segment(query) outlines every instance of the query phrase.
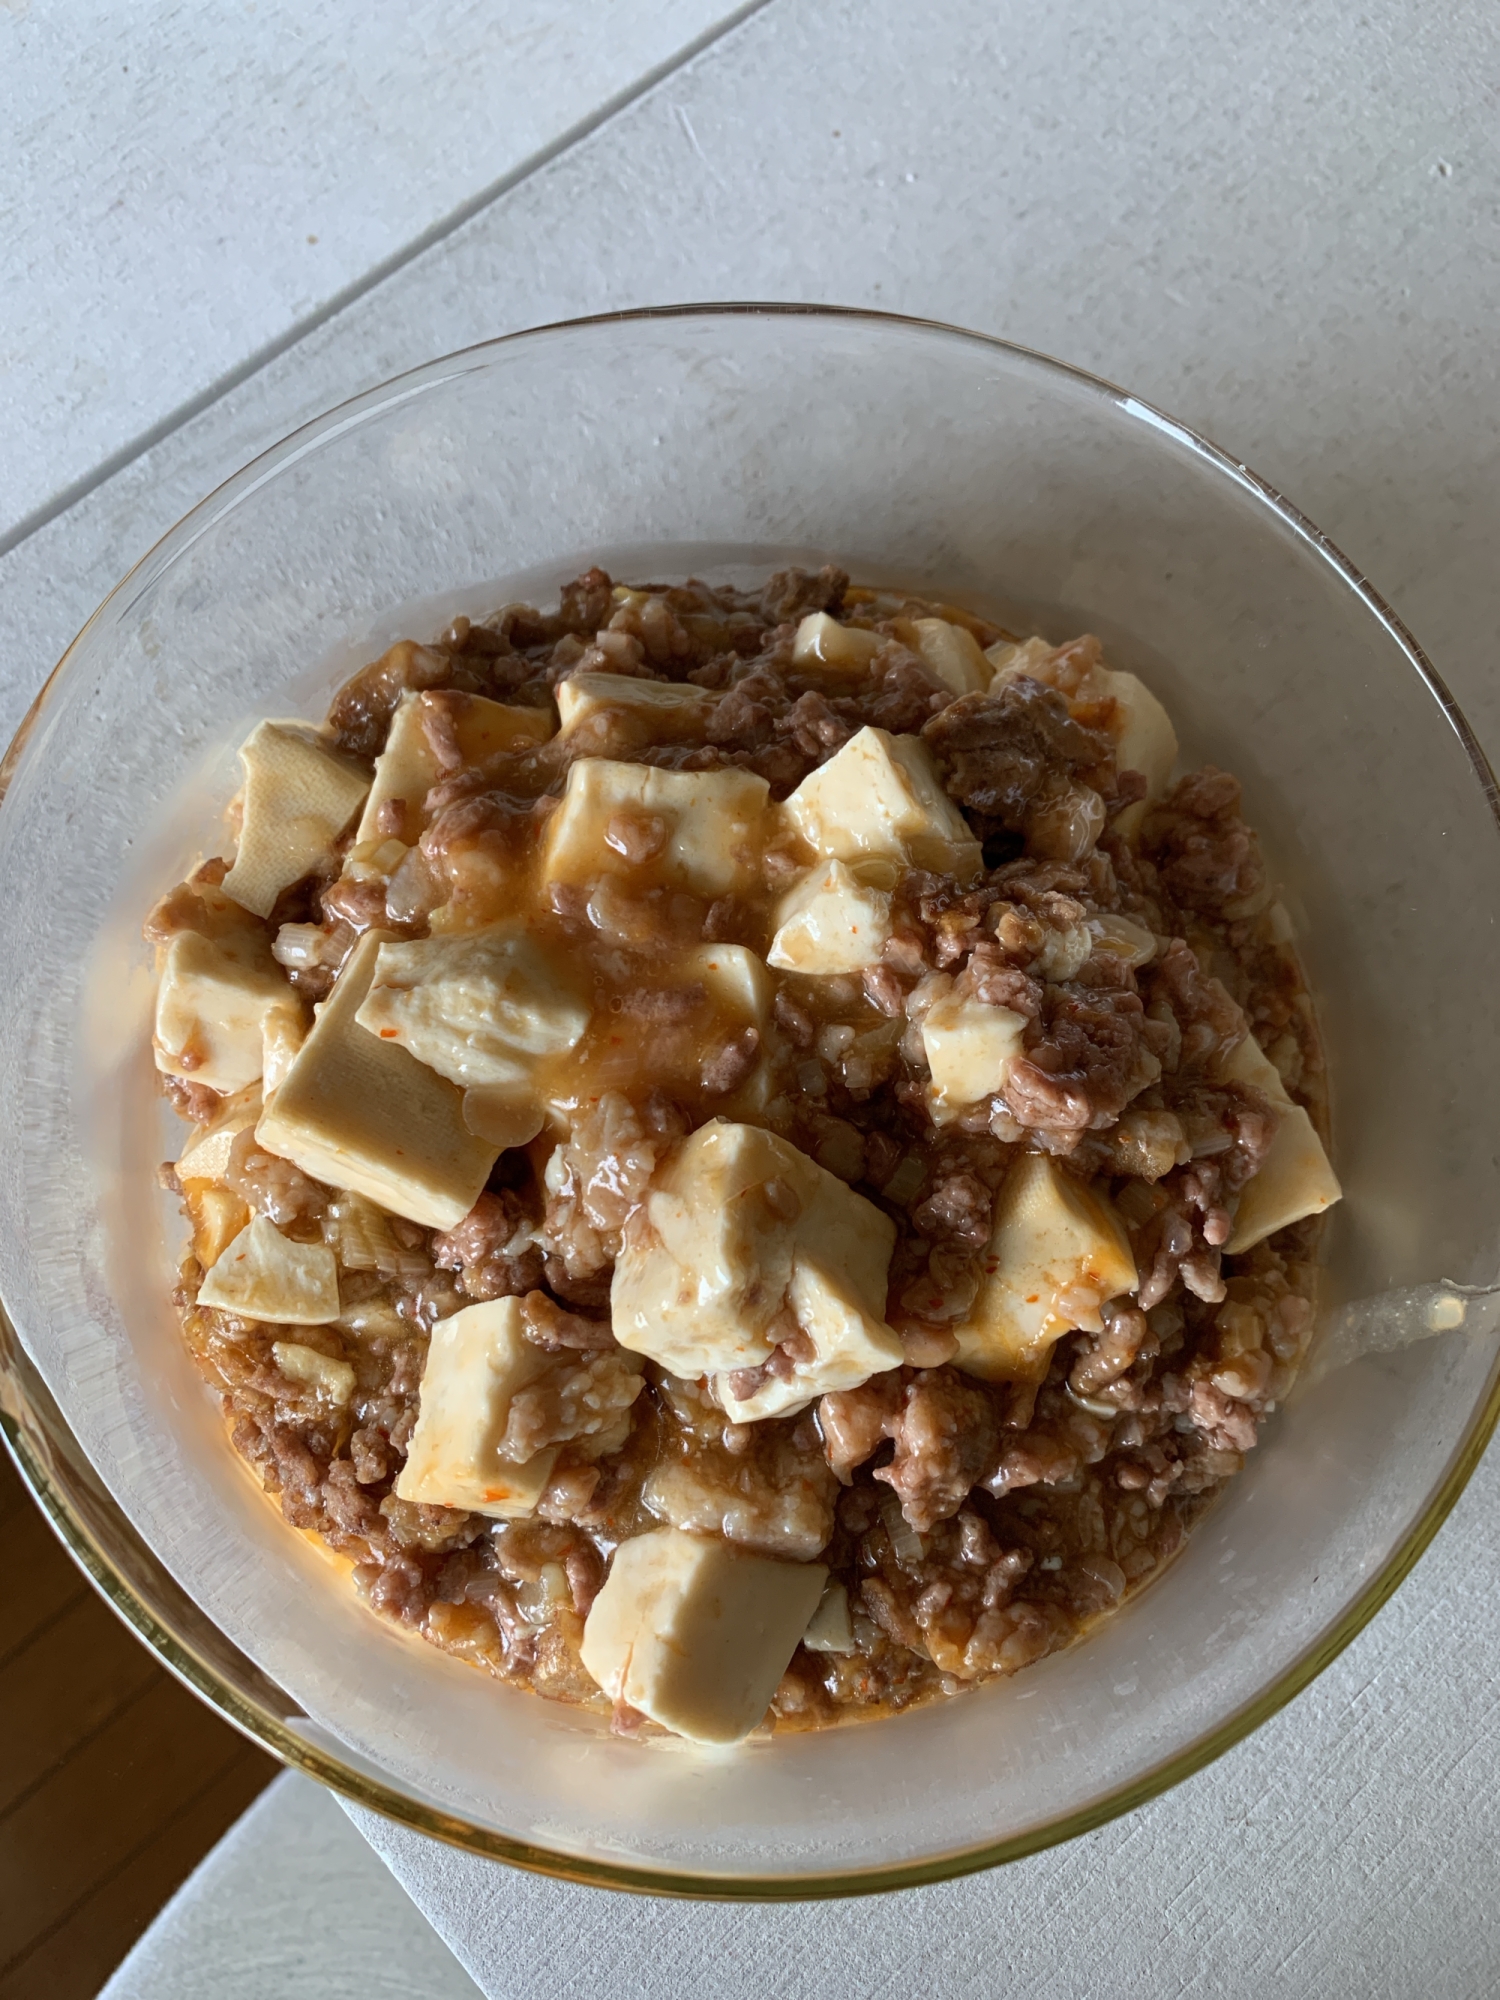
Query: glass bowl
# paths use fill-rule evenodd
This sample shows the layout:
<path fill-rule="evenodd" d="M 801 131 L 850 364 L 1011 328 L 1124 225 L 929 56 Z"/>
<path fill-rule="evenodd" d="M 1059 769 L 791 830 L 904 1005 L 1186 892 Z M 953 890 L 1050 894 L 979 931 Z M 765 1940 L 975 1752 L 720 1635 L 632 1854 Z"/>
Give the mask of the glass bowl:
<path fill-rule="evenodd" d="M 151 897 L 195 858 L 233 784 L 232 747 L 257 715 L 320 711 L 334 683 L 395 637 L 555 587 L 595 559 L 625 578 L 746 577 L 789 561 L 837 561 L 863 580 L 905 584 L 1057 638 L 1090 629 L 1163 695 L 1190 756 L 1236 770 L 1298 928 L 1332 1056 L 1336 1158 L 1348 1193 L 1328 1232 L 1327 1310 L 1439 1280 L 1482 1287 L 1495 1277 L 1500 1081 L 1488 1020 L 1500 979 L 1500 857 L 1491 774 L 1448 696 L 1401 625 L 1324 537 L 1254 476 L 1183 427 L 1107 384 L 997 341 L 917 321 L 801 308 L 731 307 L 629 315 L 525 333 L 440 360 L 331 412 L 258 459 L 190 513 L 115 590 L 69 649 L 11 750 L 0 830 L 0 950 L 9 998 L 0 1042 L 0 1256 L 6 1430 L 44 1505 L 101 1588 L 177 1673 L 275 1754 L 418 1829 L 523 1865 L 617 1887 L 726 1896 L 838 1895 L 955 1875 L 1061 1840 L 1159 1791 L 1240 1738 L 1320 1671 L 1397 1585 L 1451 1506 L 1497 1419 L 1497 1341 L 1487 1322 L 1364 1355 L 1297 1393 L 1175 1563 L 1082 1643 L 1009 1681 L 881 1723 L 754 1741 L 728 1755 L 612 1738 L 594 1717 L 505 1688 L 370 1617 L 324 1553 L 286 1527 L 228 1448 L 166 1304 L 174 1220 L 151 1175 L 170 1142 L 146 1052 L 150 973 L 137 925 Z"/>

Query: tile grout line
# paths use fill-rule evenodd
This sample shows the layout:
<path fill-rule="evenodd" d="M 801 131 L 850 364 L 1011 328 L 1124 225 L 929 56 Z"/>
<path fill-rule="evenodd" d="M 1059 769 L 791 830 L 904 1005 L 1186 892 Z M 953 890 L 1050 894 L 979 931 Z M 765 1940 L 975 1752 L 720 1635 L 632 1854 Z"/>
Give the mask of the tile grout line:
<path fill-rule="evenodd" d="M 534 153 L 477 192 L 255 352 L 23 518 L 0 536 L 0 560 L 21 544 L 352 305 L 579 144 L 771 4 L 773 0 L 742 0 L 742 4 Z"/>

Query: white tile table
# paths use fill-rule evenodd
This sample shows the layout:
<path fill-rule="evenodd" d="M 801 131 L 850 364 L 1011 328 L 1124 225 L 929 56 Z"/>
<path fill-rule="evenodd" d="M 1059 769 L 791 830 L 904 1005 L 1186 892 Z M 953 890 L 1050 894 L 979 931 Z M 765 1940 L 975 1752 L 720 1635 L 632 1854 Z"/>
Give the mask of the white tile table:
<path fill-rule="evenodd" d="M 1500 16 L 1473 1 L 1165 1 L 773 0 L 734 15 L 714 0 L 355 9 L 58 8 L 10 0 L 0 9 L 1 144 L 30 150 L 0 184 L 7 281 L 0 337 L 0 730 L 12 723 L 87 610 L 185 505 L 303 416 L 426 356 L 520 325 L 633 304 L 721 297 L 821 299 L 928 314 L 1000 333 L 1096 369 L 1192 421 L 1289 492 L 1371 575 L 1423 640 L 1487 740 L 1499 745 L 1500 347 Z M 491 1993 L 569 1995 L 600 1983 L 643 1994 L 987 1994 L 1020 1981 L 1035 1994 L 1479 1994 L 1500 1985 L 1494 1866 L 1500 1751 L 1491 1690 L 1500 1630 L 1493 1460 L 1398 1600 L 1310 1693 L 1211 1771 L 1116 1825 L 990 1878 L 863 1906 L 757 1913 L 620 1902 L 477 1867 L 362 1819 L 364 1830 Z M 140 1948 L 118 1992 L 295 1993 L 242 1979 L 183 1905 Z M 191 1891 L 201 1913 L 250 1896 L 283 1824 L 331 1825 L 326 1802 L 288 1790 Z M 287 1890 L 278 1921 L 312 1953 L 330 1906 Z M 352 1854 L 348 1898 L 382 1897 Z M 171 1986 L 188 1935 L 197 1985 Z M 150 86 L 120 81 L 144 59 Z"/>

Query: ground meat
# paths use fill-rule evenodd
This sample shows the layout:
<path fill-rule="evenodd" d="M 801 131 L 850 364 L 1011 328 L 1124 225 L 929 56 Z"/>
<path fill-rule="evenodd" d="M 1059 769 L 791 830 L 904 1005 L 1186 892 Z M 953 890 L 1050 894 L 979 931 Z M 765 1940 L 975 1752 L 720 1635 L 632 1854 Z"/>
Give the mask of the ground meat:
<path fill-rule="evenodd" d="M 450 679 L 451 663 L 447 652 L 402 640 L 349 681 L 336 696 L 328 717 L 340 749 L 359 757 L 374 758 L 383 747 L 391 719 L 403 692 L 441 686 Z"/>
<path fill-rule="evenodd" d="M 223 1096 L 214 1090 L 185 1078 L 157 1072 L 159 1088 L 181 1118 L 189 1122 L 205 1124 L 214 1118 L 223 1105 Z"/>
<path fill-rule="evenodd" d="M 876 1377 L 859 1389 L 824 1396 L 817 1409 L 830 1465 L 841 1479 L 871 1456 L 883 1439 L 893 1439 L 896 1451 L 890 1462 L 875 1469 L 874 1477 L 891 1486 L 910 1525 L 920 1533 L 956 1512 L 993 1460 L 998 1434 L 992 1401 L 984 1389 L 949 1367 Z"/>
<path fill-rule="evenodd" d="M 992 1190 L 971 1173 L 961 1171 L 948 1174 L 937 1183 L 932 1192 L 911 1214 L 916 1228 L 928 1237 L 947 1238 L 977 1249 L 989 1240 L 994 1199 Z"/>
<path fill-rule="evenodd" d="M 855 733 L 849 722 L 835 712 L 828 699 L 820 693 L 810 690 L 800 696 L 776 725 L 778 731 L 788 737 L 806 761 L 805 768 L 811 768 L 834 754 Z"/>
<path fill-rule="evenodd" d="M 897 1496 L 906 1519 L 920 1534 L 955 1513 L 991 1463 L 997 1441 L 992 1402 L 983 1390 L 951 1368 L 915 1371 L 908 1382 L 890 1433 L 896 1448 L 891 1464 L 876 1468 L 875 1477 L 888 1483 Z"/>
<path fill-rule="evenodd" d="M 1210 766 L 1182 778 L 1161 806 L 1148 815 L 1142 834 L 1142 851 L 1154 861 L 1162 885 L 1180 908 L 1214 921 L 1243 915 L 1267 894 L 1266 876 L 1257 838 L 1240 816 L 1241 785 L 1234 777 Z"/>
<path fill-rule="evenodd" d="M 432 1261 L 438 1268 L 460 1272 L 463 1291 L 473 1300 L 524 1295 L 541 1282 L 544 1261 L 541 1246 L 525 1238 L 529 1223 L 519 1200 L 507 1191 L 481 1194 L 471 1212 L 452 1230 L 435 1234 L 430 1245 Z"/>
<path fill-rule="evenodd" d="M 1080 775 L 1113 794 L 1113 740 L 1106 730 L 1089 728 L 1072 719 L 1064 696 L 1023 675 L 1007 681 L 998 694 L 969 694 L 947 706 L 926 724 L 922 733 L 935 754 L 950 794 L 961 804 L 1011 832 L 1024 832 L 1032 812 L 1054 795 L 1054 782 Z"/>
<path fill-rule="evenodd" d="M 258 1147 L 252 1127 L 238 1133 L 231 1147 L 223 1183 L 239 1195 L 255 1210 L 279 1226 L 315 1220 L 322 1215 L 330 1199 L 330 1190 L 301 1172 L 293 1163 Z"/>
<path fill-rule="evenodd" d="M 536 1345 L 552 1352 L 603 1352 L 615 1347 L 614 1337 L 608 1320 L 584 1316 L 564 1310 L 544 1293 L 533 1289 L 525 1295 L 522 1308 L 525 1337 Z"/>
<path fill-rule="evenodd" d="M 849 584 L 847 573 L 831 565 L 826 565 L 815 574 L 794 568 L 773 573 L 760 593 L 760 611 L 767 623 L 774 625 L 799 619 L 810 612 L 824 612 L 837 615 Z"/>
<path fill-rule="evenodd" d="M 585 1044 L 617 1051 L 553 1138 L 503 1153 L 469 1215 L 436 1233 L 315 1181 L 240 1133 L 221 1198 L 335 1254 L 338 1323 L 290 1330 L 199 1307 L 200 1262 L 188 1254 L 175 1293 L 189 1350 L 222 1404 L 234 1443 L 289 1519 L 345 1559 L 371 1608 L 502 1679 L 611 1712 L 580 1663 L 581 1632 L 614 1546 L 663 1522 L 828 1568 L 851 1610 L 853 1653 L 795 1652 L 771 1709 L 782 1728 L 888 1712 L 1022 1666 L 1067 1643 L 1168 1560 L 1290 1387 L 1311 1335 L 1314 1223 L 1297 1225 L 1240 1257 L 1225 1255 L 1241 1191 L 1268 1155 L 1279 1113 L 1259 1091 L 1224 1080 L 1225 1061 L 1252 1031 L 1288 1088 L 1322 1118 L 1323 1065 L 1311 1005 L 1232 777 L 1192 772 L 1126 836 L 1118 818 L 1145 780 L 1114 769 L 1114 701 L 1090 698 L 1104 657 L 1094 638 L 1030 653 L 1036 673 L 959 699 L 927 669 L 915 620 L 951 615 L 987 647 L 999 629 L 890 592 L 851 591 L 843 571 L 784 571 L 752 593 L 694 583 L 617 589 L 597 567 L 565 587 L 555 613 L 517 604 L 386 652 L 340 691 L 330 720 L 345 754 L 373 759 L 401 695 L 413 689 L 437 781 L 421 801 L 382 810 L 378 831 L 409 849 L 389 881 L 344 863 L 348 837 L 261 922 L 223 896 L 224 859 L 210 860 L 152 910 L 147 936 L 262 937 L 303 999 L 323 1000 L 358 939 L 374 928 L 408 938 L 481 927 L 513 914 L 577 756 L 625 756 L 670 772 L 752 771 L 779 801 L 866 726 L 924 739 L 984 858 L 978 873 L 907 868 L 891 890 L 890 933 L 874 965 L 822 978 L 774 968 L 767 1012 L 725 1020 L 705 978 L 670 978 L 671 954 L 718 942 L 766 956 L 779 900 L 803 877 L 808 854 L 789 822 L 752 856 L 751 889 L 704 897 L 651 872 L 673 834 L 663 813 L 617 810 L 602 830 L 609 865 L 592 881 L 555 880 L 540 912 L 596 1010 Z M 885 1311 L 906 1361 L 793 1417 L 732 1424 L 709 1392 L 619 1348 L 609 1319 L 613 1265 L 625 1232 L 674 1144 L 742 1094 L 762 1121 L 881 1209 L 896 1232 Z M 1067 1155 L 1066 1174 L 1113 1199 L 1137 1261 L 1138 1287 L 1056 1342 L 1040 1379 L 990 1383 L 956 1368 L 960 1329 L 979 1292 L 999 1193 L 1018 1156 Z M 511 1400 L 504 1443 L 513 1460 L 555 1454 L 534 1516 L 506 1523 L 396 1493 L 418 1416 L 429 1329 L 471 1301 L 515 1297 L 539 1371 Z M 523 742 L 470 762 L 463 750 L 473 696 L 551 711 L 564 679 L 599 672 L 705 690 L 660 735 L 634 722 L 610 735 Z M 923 1025 L 940 999 L 1018 1015 L 1023 1052 L 984 1097 L 935 1112 Z M 799 620 L 815 610 L 843 617 L 875 642 L 867 669 L 837 673 L 793 658 Z M 816 1341 L 788 1318 L 765 1363 L 730 1377 L 741 1396 L 816 1363 Z M 288 1334 L 352 1372 L 347 1402 L 292 1378 L 274 1352 Z M 163 1079 L 179 1111 L 205 1123 L 224 1100 L 191 1081 Z M 164 1183 L 192 1206 L 199 1198 L 169 1167 Z M 621 1708 L 616 1728 L 654 1727 Z"/>
<path fill-rule="evenodd" d="M 704 1093 L 711 1097 L 726 1096 L 740 1087 L 750 1075 L 757 1062 L 761 1038 L 757 1028 L 750 1026 L 705 1056 L 699 1068 L 699 1084 Z"/>
<path fill-rule="evenodd" d="M 1159 1062 L 1148 1046 L 1143 1005 L 1135 993 L 1068 987 L 1047 987 L 1042 1020 L 1027 1040 L 1026 1054 L 1011 1065 L 1003 1087 L 1004 1101 L 1018 1124 L 1042 1134 L 1052 1150 L 1069 1151 L 1083 1131 L 1112 1124 L 1132 1098 L 1160 1075 Z"/>

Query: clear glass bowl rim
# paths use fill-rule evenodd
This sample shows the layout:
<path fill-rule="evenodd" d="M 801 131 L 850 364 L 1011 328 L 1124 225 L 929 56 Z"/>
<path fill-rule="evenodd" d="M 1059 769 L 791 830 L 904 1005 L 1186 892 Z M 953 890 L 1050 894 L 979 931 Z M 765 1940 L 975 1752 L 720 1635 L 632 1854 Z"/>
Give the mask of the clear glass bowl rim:
<path fill-rule="evenodd" d="M 1407 1577 L 1455 1505 L 1500 1421 L 1500 1373 L 1474 1410 L 1445 1475 L 1386 1562 L 1343 1613 L 1259 1694 L 1142 1775 L 1072 1812 L 1018 1835 L 898 1866 L 808 1879 L 697 1877 L 575 1857 L 511 1838 L 411 1798 L 298 1735 L 274 1710 L 234 1684 L 124 1575 L 93 1525 L 48 1464 L 47 1435 L 67 1431 L 0 1298 L 0 1431 L 27 1485 L 57 1534 L 98 1592 L 172 1672 L 238 1730 L 283 1762 L 386 1818 L 456 1847 L 554 1878 L 637 1893 L 732 1901 L 833 1899 L 933 1883 L 998 1866 L 1071 1839 L 1143 1804 L 1214 1761 L 1293 1699 L 1351 1643 Z M 324 438 L 502 348 L 591 327 L 680 319 L 716 320 L 749 317 L 858 322 L 994 349 L 1042 375 L 1055 375 L 1102 395 L 1196 455 L 1278 517 L 1312 557 L 1330 567 L 1401 650 L 1457 735 L 1500 834 L 1500 785 L 1460 707 L 1410 631 L 1350 559 L 1279 490 L 1196 430 L 1107 379 L 1011 341 L 935 320 L 858 308 L 779 302 L 725 302 L 644 308 L 549 323 L 462 348 L 401 373 L 304 423 L 221 483 L 168 529 L 103 600 L 49 674 L 0 762 L 0 806 L 33 730 L 87 633 L 113 604 L 162 572 L 204 527 Z M 111 1499 L 106 1501 L 113 1531 L 155 1561 Z"/>

